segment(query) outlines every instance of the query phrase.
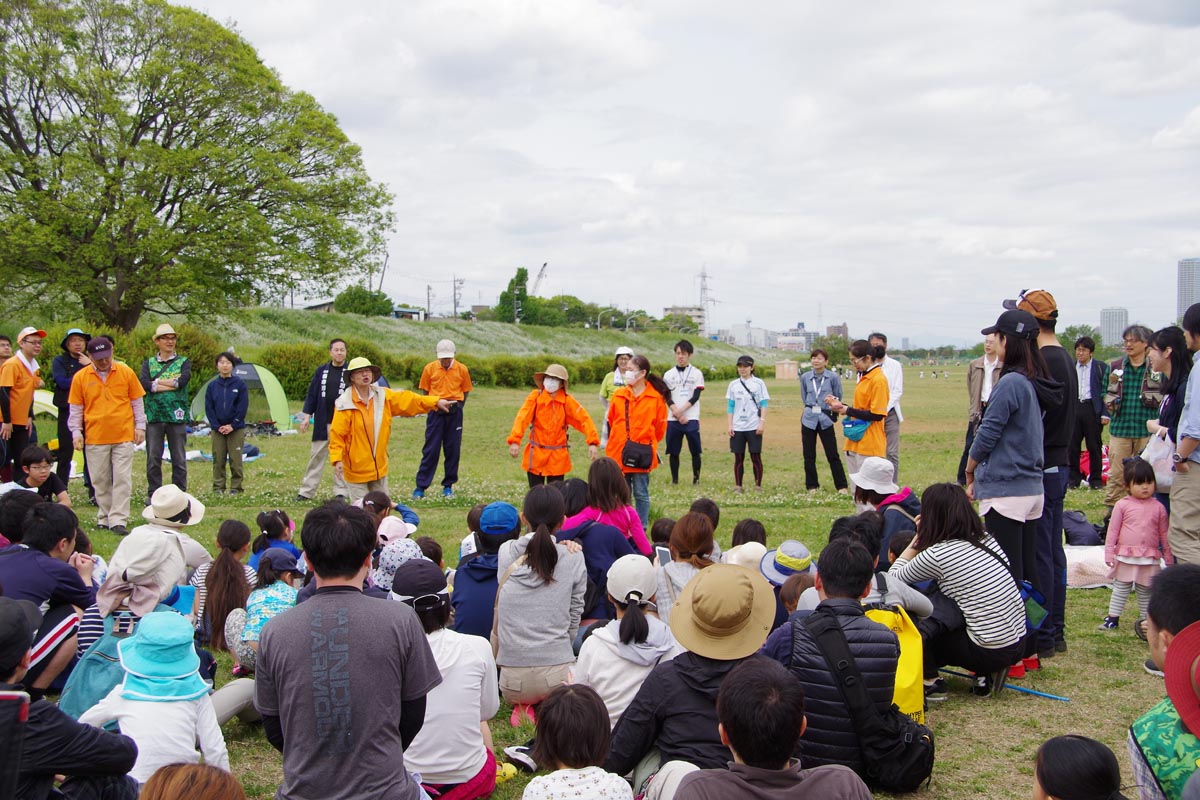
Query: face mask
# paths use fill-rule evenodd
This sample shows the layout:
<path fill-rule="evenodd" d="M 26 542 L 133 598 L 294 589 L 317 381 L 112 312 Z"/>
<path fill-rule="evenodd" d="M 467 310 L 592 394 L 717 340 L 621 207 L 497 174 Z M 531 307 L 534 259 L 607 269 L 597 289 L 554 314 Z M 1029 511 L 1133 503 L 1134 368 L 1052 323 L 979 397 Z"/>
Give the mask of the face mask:
<path fill-rule="evenodd" d="M 561 386 L 561 382 L 557 379 L 547 377 L 543 379 L 543 387 L 546 392 L 551 393 L 555 393 Z"/>
<path fill-rule="evenodd" d="M 632 384 L 638 378 L 639 371 L 635 370 L 624 370 L 623 377 L 626 384 Z"/>
<path fill-rule="evenodd" d="M 874 505 L 870 503 L 856 502 L 855 504 L 857 513 L 862 513 L 876 510 Z"/>

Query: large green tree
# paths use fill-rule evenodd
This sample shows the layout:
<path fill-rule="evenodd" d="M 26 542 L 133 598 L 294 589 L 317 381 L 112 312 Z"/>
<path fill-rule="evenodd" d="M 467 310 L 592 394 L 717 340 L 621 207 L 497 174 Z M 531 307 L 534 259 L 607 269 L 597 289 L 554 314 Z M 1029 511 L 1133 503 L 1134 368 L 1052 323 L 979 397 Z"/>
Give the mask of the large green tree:
<path fill-rule="evenodd" d="M 385 316 L 391 313 L 393 306 L 391 299 L 385 292 L 372 290 L 360 285 L 352 285 L 337 295 L 334 301 L 334 310 L 343 313 L 353 313 L 368 316 Z"/>
<path fill-rule="evenodd" d="M 232 303 L 255 302 L 294 288 L 322 291 L 377 264 L 391 220 L 389 191 L 366 175 L 359 150 L 311 96 L 288 89 L 241 37 L 198 12 L 155 0 L 7 0 L 0 4 L 0 272 L 9 291 L 75 302 L 87 320 L 131 330 L 145 311 L 209 315 Z"/>

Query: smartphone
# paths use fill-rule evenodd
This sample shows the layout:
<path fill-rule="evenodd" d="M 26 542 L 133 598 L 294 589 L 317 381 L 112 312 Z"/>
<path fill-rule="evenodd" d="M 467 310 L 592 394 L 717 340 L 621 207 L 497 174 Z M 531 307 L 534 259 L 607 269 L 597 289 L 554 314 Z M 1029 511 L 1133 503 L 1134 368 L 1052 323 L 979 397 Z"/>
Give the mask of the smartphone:
<path fill-rule="evenodd" d="M 659 566 L 664 566 L 671 563 L 672 559 L 669 547 L 659 545 L 654 547 Z"/>

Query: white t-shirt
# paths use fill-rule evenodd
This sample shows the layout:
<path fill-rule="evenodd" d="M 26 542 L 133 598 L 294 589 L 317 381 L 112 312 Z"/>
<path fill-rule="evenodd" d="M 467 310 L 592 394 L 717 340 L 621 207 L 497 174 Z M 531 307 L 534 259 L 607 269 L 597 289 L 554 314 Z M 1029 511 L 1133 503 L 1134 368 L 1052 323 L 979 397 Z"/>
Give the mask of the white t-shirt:
<path fill-rule="evenodd" d="M 488 639 L 445 629 L 427 635 L 429 643 L 443 681 L 426 695 L 426 712 L 423 727 L 404 754 L 406 768 L 421 775 L 424 782 L 435 784 L 457 784 L 466 782 L 476 775 L 486 762 L 486 756 L 480 722 L 489 720 L 497 713 L 499 706 L 496 666 Z"/>
<path fill-rule="evenodd" d="M 665 383 L 671 391 L 671 405 L 680 405 L 690 400 L 696 388 L 701 388 L 705 386 L 702 371 L 690 364 L 681 371 L 677 366 L 667 370 L 663 377 Z M 685 415 L 688 420 L 699 420 L 699 399 L 696 404 L 686 410 Z"/>
<path fill-rule="evenodd" d="M 757 429 L 760 420 L 759 409 L 765 407 L 769 394 L 765 383 L 754 375 L 744 380 L 739 378 L 731 381 L 726 396 L 727 403 L 732 400 L 732 426 L 734 431 L 753 431 Z"/>
<path fill-rule="evenodd" d="M 900 402 L 903 392 L 903 372 L 902 365 L 895 359 L 886 355 L 881 364 L 881 368 L 889 386 L 889 396 L 888 411 L 895 410 L 899 421 L 904 421 L 900 406 Z"/>
<path fill-rule="evenodd" d="M 526 787 L 521 800 L 579 800 L 584 797 L 593 800 L 632 800 L 632 790 L 629 784 L 620 776 L 604 771 L 601 767 L 594 766 L 581 769 L 564 769 L 555 771 L 547 775 L 533 778 Z"/>

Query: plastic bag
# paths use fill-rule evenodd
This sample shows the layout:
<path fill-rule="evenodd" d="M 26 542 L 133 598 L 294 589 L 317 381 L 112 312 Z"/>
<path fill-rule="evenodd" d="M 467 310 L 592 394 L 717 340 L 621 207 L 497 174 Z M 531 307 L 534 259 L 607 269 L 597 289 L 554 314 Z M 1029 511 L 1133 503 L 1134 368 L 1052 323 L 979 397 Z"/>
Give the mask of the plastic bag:
<path fill-rule="evenodd" d="M 1164 492 L 1172 486 L 1174 475 L 1172 458 L 1175 453 L 1175 445 L 1164 433 L 1153 435 L 1140 455 L 1142 459 L 1150 463 L 1154 470 L 1158 491 Z"/>

